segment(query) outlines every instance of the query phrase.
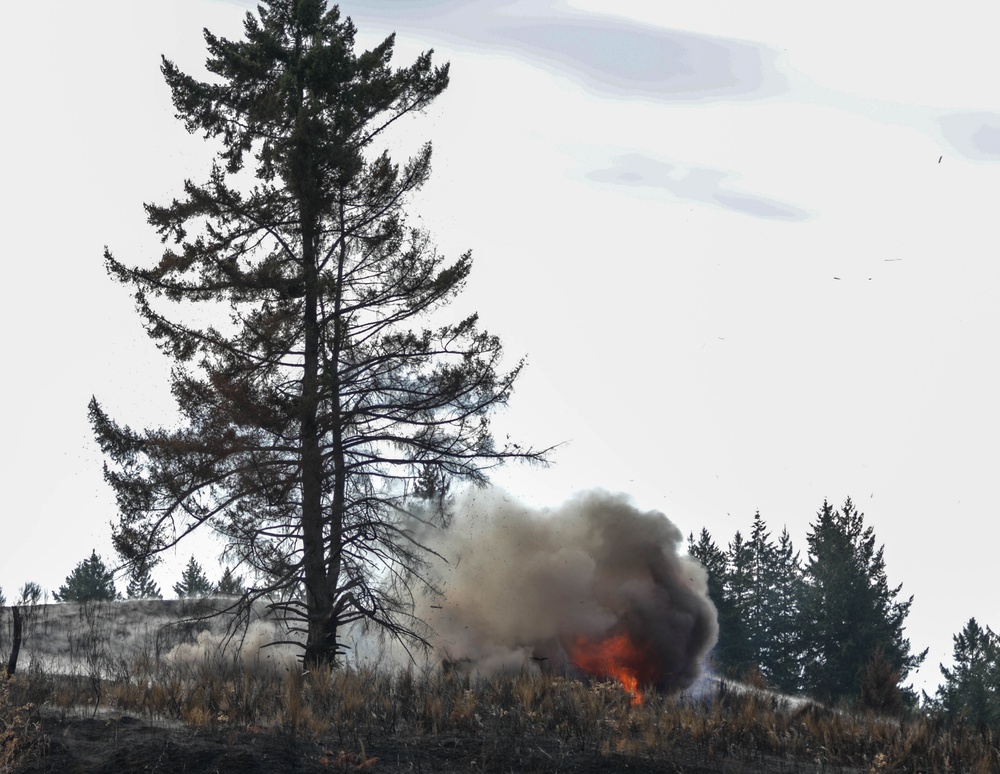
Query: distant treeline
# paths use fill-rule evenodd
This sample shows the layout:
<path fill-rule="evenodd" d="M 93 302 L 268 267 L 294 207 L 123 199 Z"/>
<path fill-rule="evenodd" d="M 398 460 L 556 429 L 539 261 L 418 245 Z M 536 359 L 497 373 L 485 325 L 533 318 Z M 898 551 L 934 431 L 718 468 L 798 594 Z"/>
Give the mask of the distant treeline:
<path fill-rule="evenodd" d="M 901 585 L 891 586 L 887 578 L 883 546 L 877 545 L 873 527 L 864 524 L 864 517 L 849 497 L 839 510 L 825 501 L 807 531 L 807 556 L 802 561 L 785 528 L 775 540 L 758 511 L 746 536 L 738 531 L 724 549 L 718 546 L 706 528 L 689 537 L 689 553 L 704 565 L 708 573 L 709 593 L 718 610 L 720 637 L 710 656 L 715 669 L 724 675 L 795 694 L 806 694 L 824 701 L 848 703 L 868 709 L 891 713 L 919 707 L 922 699 L 905 683 L 908 675 L 925 660 L 927 649 L 915 654 L 903 630 L 914 597 L 900 599 Z M 922 695 L 923 708 L 990 725 L 1000 723 L 1000 642 L 995 634 L 972 619 L 955 639 L 954 667 L 940 667 L 945 681 L 933 697 Z"/>
<path fill-rule="evenodd" d="M 162 599 L 163 595 L 151 576 L 149 566 L 141 566 L 132 573 L 124 597 L 115 585 L 114 571 L 108 568 L 97 552 L 93 550 L 89 558 L 78 563 L 57 591 L 53 593 L 54 601 L 61 602 L 110 601 L 124 598 L 133 599 Z M 244 577 L 234 574 L 231 568 L 227 566 L 218 582 L 211 582 L 193 555 L 182 573 L 180 580 L 173 585 L 173 593 L 179 598 L 195 598 L 215 595 L 238 596 L 244 593 Z M 12 600 L 13 604 L 24 606 L 36 605 L 49 597 L 38 584 L 30 581 L 22 586 L 16 599 Z M 0 606 L 6 605 L 6 598 L 0 588 Z"/>

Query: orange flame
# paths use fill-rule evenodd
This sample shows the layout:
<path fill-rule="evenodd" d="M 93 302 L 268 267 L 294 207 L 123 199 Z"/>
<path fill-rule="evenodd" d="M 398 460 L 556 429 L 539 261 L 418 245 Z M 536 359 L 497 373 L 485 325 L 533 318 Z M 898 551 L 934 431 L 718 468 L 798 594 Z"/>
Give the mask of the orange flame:
<path fill-rule="evenodd" d="M 598 677 L 608 677 L 617 680 L 630 695 L 632 705 L 642 705 L 644 695 L 640 689 L 640 682 L 649 682 L 652 676 L 649 672 L 648 661 L 643 651 L 632 642 L 626 634 L 620 633 L 599 641 L 591 641 L 581 636 L 576 638 L 571 649 L 571 659 L 581 670 Z"/>

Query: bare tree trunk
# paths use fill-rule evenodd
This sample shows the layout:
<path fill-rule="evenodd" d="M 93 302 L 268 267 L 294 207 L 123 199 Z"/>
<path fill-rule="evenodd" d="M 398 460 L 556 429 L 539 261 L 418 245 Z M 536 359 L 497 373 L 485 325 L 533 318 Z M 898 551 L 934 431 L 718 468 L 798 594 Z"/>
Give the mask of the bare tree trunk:
<path fill-rule="evenodd" d="M 19 608 L 16 604 L 12 609 L 13 617 L 13 638 L 12 647 L 8 663 L 6 669 L 6 677 L 12 677 L 15 673 L 22 637 L 22 620 Z"/>

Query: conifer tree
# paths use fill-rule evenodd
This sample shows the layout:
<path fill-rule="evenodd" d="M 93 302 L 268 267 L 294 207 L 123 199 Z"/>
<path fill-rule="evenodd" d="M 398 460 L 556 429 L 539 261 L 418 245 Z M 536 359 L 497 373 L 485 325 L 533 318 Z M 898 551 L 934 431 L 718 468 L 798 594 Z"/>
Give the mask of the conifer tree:
<path fill-rule="evenodd" d="M 173 586 L 173 590 L 178 598 L 195 598 L 208 596 L 213 592 L 213 587 L 202 568 L 192 555 L 183 572 L 181 580 Z"/>
<path fill-rule="evenodd" d="M 738 531 L 725 552 L 719 549 L 704 528 L 697 542 L 689 535 L 689 554 L 703 564 L 709 572 L 709 594 L 717 609 L 720 630 L 718 643 L 712 653 L 713 663 L 723 673 L 736 679 L 755 674 L 772 686 L 786 692 L 799 691 L 801 679 L 801 640 L 798 630 L 799 603 L 801 598 L 802 572 L 798 553 L 794 551 L 787 529 L 783 530 L 777 546 L 772 540 L 761 514 L 756 512 L 748 541 Z"/>
<path fill-rule="evenodd" d="M 770 655 L 767 666 L 768 678 L 776 689 L 788 693 L 798 693 L 801 689 L 802 653 L 802 639 L 799 629 L 800 606 L 803 590 L 803 577 L 799 554 L 795 551 L 787 528 L 783 528 L 773 555 L 772 581 L 773 585 L 769 624 Z"/>
<path fill-rule="evenodd" d="M 451 325 L 427 320 L 460 291 L 472 266 L 468 252 L 450 264 L 435 249 L 427 234 L 406 224 L 403 206 L 430 175 L 430 144 L 400 166 L 385 151 L 387 134 L 405 117 L 423 112 L 448 85 L 448 67 L 433 67 L 430 51 L 400 70 L 391 68 L 394 36 L 360 55 L 354 51 L 355 27 L 322 0 L 264 0 L 245 20 L 245 40 L 231 41 L 205 31 L 212 82 L 201 82 L 164 59 L 162 68 L 178 114 L 189 130 L 220 142 L 216 163 L 204 184 L 186 182 L 184 196 L 166 206 L 146 205 L 150 222 L 169 245 L 156 266 L 131 268 L 104 253 L 111 277 L 132 288 L 147 331 L 175 362 L 171 387 L 183 417 L 180 429 L 138 432 L 114 422 L 94 398 L 90 405 L 91 424 L 107 458 L 106 478 L 116 491 L 120 516 L 114 532 L 115 546 L 127 562 L 146 561 L 203 525 L 223 536 L 229 552 L 262 579 L 253 596 L 271 599 L 306 630 L 305 663 L 336 662 L 341 627 L 354 622 L 376 625 L 401 638 L 421 640 L 421 623 L 412 617 L 413 588 L 426 554 L 409 527 L 407 484 L 431 467 L 451 479 L 483 483 L 489 468 L 511 457 L 542 461 L 544 452 L 494 444 L 488 419 L 493 409 L 506 403 L 522 365 L 503 371 L 500 341 L 479 329 L 475 314 Z M 205 302 L 224 307 L 229 318 L 207 326 L 183 313 Z M 252 184 L 243 168 L 250 155 L 255 161 Z"/>
<path fill-rule="evenodd" d="M 688 554 L 699 562 L 707 570 L 708 580 L 708 592 L 710 599 L 718 604 L 718 600 L 722 600 L 726 573 L 726 553 L 717 546 L 706 528 L 702 529 L 696 542 L 692 532 L 688 539 Z"/>
<path fill-rule="evenodd" d="M 766 524 L 758 510 L 754 516 L 747 548 L 749 559 L 749 593 L 747 597 L 745 610 L 747 635 L 749 643 L 749 659 L 762 673 L 765 678 L 770 678 L 770 665 L 775 652 L 772 640 L 772 624 L 776 609 L 776 549 L 772 542 Z"/>
<path fill-rule="evenodd" d="M 741 678 L 759 665 L 755 648 L 756 644 L 753 638 L 752 625 L 754 593 L 754 558 L 750 544 L 738 530 L 729 544 L 727 554 L 727 570 L 724 594 L 733 614 L 729 622 L 729 634 L 724 644 L 720 624 L 720 646 L 718 650 L 718 658 L 724 672 L 730 677 Z"/>
<path fill-rule="evenodd" d="M 936 697 L 937 704 L 950 720 L 965 718 L 974 723 L 994 729 L 1000 728 L 1000 638 L 988 626 L 984 628 L 972 617 L 961 632 L 953 637 L 953 664 L 951 668 L 939 665 L 945 682 L 937 689 Z"/>
<path fill-rule="evenodd" d="M 96 600 L 114 600 L 120 597 L 115 587 L 113 572 L 107 569 L 99 555 L 93 550 L 91 556 L 77 565 L 53 597 L 59 602 L 84 602 Z"/>
<path fill-rule="evenodd" d="M 215 589 L 215 593 L 224 596 L 241 596 L 244 592 L 244 578 L 240 575 L 234 575 L 230 567 L 226 565 L 223 575 Z"/>
<path fill-rule="evenodd" d="M 717 546 L 706 527 L 702 529 L 696 542 L 692 532 L 688 540 L 688 553 L 704 567 L 708 575 L 707 588 L 709 597 L 716 607 L 719 630 L 719 640 L 710 653 L 710 657 L 716 668 L 722 669 L 726 666 L 723 662 L 725 654 L 725 646 L 733 629 L 732 622 L 735 616 L 735 611 L 726 594 L 726 582 L 728 570 L 726 552 Z M 720 646 L 723 650 L 720 657 Z"/>
<path fill-rule="evenodd" d="M 864 518 L 849 498 L 838 512 L 825 501 L 807 536 L 809 555 L 805 569 L 800 625 L 804 648 L 804 684 L 810 694 L 823 700 L 856 699 L 861 695 L 861 684 L 865 668 L 880 648 L 889 666 L 903 679 L 921 663 L 927 651 L 912 655 L 909 640 L 904 637 L 904 623 L 912 603 L 912 597 L 904 601 L 897 600 L 902 586 L 888 586 L 882 547 L 877 547 L 873 528 L 864 526 Z"/>
<path fill-rule="evenodd" d="M 130 599 L 163 599 L 162 594 L 158 586 L 152 579 L 150 569 L 148 565 L 143 565 L 134 573 L 130 579 L 126 589 L 126 596 Z"/>

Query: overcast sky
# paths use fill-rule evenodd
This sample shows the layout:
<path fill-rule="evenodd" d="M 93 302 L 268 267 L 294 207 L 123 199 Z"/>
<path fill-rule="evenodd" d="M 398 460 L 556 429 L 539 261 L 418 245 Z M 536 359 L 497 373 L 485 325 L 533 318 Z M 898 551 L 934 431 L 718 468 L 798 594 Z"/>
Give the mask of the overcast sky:
<path fill-rule="evenodd" d="M 520 468 L 496 476 L 512 495 L 538 505 L 557 505 L 577 490 L 595 487 L 630 493 L 641 507 L 661 509 L 687 533 L 706 526 L 722 545 L 759 510 L 776 534 L 786 524 L 803 555 L 808 525 L 823 502 L 853 497 L 886 547 L 889 580 L 915 596 L 908 632 L 915 649 L 932 648 L 916 684 L 933 691 L 955 634 L 970 616 L 1000 628 L 1000 605 L 995 594 L 1000 418 L 996 338 L 1000 329 L 997 213 L 1000 208 L 1000 54 L 987 2 L 934 7 L 899 2 L 817 5 L 712 1 L 662 4 L 627 0 L 460 2 L 453 0 L 359 0 L 342 4 L 368 47 L 395 29 L 400 66 L 428 47 L 452 66 L 452 84 L 427 115 L 409 125 L 413 145 L 434 141 L 434 173 L 411 209 L 448 255 L 473 249 L 476 269 L 456 312 L 479 310 L 483 324 L 530 364 L 497 431 L 536 445 L 564 442 L 550 469 Z M 1 195 L 5 260 L 0 326 L 6 398 L 0 584 L 9 599 L 27 579 L 53 590 L 93 547 L 112 561 L 109 523 L 116 514 L 85 415 L 92 393 L 118 419 L 142 426 L 168 420 L 173 409 L 164 379 L 170 367 L 142 332 L 127 292 L 105 277 L 101 253 L 106 243 L 125 264 L 154 260 L 161 249 L 141 207 L 177 194 L 183 177 L 204 178 L 211 150 L 176 121 L 158 69 L 161 52 L 190 72 L 203 73 L 202 27 L 236 38 L 250 3 L 216 0 L 52 2 L 8 7 L 0 53 L 6 151 Z M 200 556 L 213 578 L 220 573 L 210 549 Z M 164 568 L 160 585 L 167 590 L 180 572 Z"/>

